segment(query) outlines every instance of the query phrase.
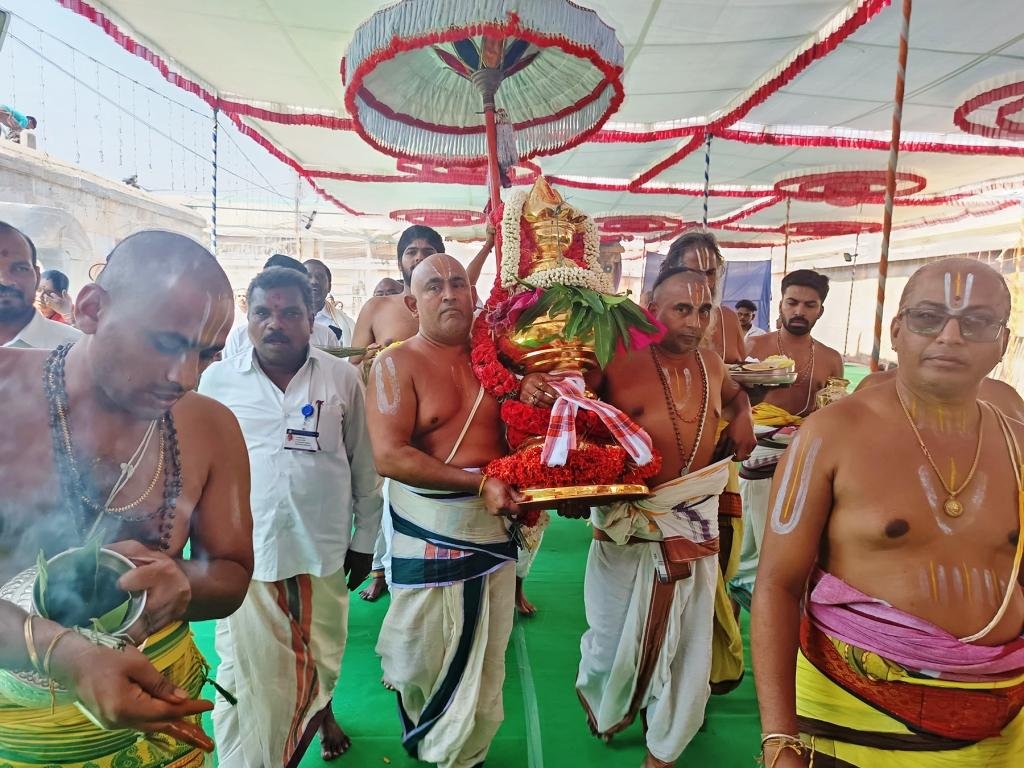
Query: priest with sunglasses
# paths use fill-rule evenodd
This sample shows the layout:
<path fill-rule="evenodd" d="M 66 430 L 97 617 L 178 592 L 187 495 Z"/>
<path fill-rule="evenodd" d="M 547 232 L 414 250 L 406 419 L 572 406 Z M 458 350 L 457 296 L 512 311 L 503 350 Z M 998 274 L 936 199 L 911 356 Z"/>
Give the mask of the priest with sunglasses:
<path fill-rule="evenodd" d="M 753 654 L 763 728 L 762 747 L 765 764 L 779 768 L 811 765 L 920 768 L 1024 765 L 1024 593 L 1021 586 L 1022 451 L 1024 426 L 981 397 L 984 380 L 1006 352 L 1011 299 L 1002 275 L 974 259 L 946 259 L 923 266 L 909 279 L 890 333 L 900 366 L 890 378 L 807 417 L 776 471 L 753 603 L 752 626 Z"/>

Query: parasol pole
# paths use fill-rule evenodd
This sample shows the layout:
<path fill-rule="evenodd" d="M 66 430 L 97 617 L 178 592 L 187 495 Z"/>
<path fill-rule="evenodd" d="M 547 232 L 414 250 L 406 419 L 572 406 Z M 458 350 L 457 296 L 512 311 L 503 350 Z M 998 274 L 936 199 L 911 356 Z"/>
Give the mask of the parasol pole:
<path fill-rule="evenodd" d="M 491 212 L 496 212 L 500 203 L 500 185 L 499 168 L 497 156 L 497 142 L 495 118 L 495 104 L 492 96 L 490 102 L 484 101 L 485 130 L 488 168 L 488 181 L 490 208 Z"/>
<path fill-rule="evenodd" d="M 879 371 L 882 325 L 893 209 L 896 185 L 896 174 L 898 159 L 908 51 L 909 27 L 913 0 L 903 0 L 894 103 L 889 158 L 887 170 L 885 203 L 879 264 L 878 269 L 878 284 L 871 359 L 871 371 Z"/>
<path fill-rule="evenodd" d="M 496 213 L 501 202 L 500 189 L 495 111 L 495 96 L 503 78 L 503 72 L 500 68 L 482 67 L 473 72 L 471 80 L 480 92 L 482 98 L 484 114 L 488 172 L 488 185 L 490 208 L 492 215 Z"/>

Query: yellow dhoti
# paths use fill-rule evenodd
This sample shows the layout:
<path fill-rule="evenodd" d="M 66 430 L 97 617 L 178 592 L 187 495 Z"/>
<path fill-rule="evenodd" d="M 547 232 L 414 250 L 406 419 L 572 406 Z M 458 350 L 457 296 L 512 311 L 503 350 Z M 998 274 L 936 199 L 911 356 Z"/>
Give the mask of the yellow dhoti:
<path fill-rule="evenodd" d="M 728 591 L 728 583 L 736 574 L 739 567 L 744 528 L 739 493 L 739 464 L 733 461 L 729 466 L 729 478 L 725 489 L 720 497 L 719 528 L 722 547 L 720 554 L 714 605 L 714 619 L 712 645 L 712 660 L 710 680 L 713 694 L 724 694 L 734 689 L 744 676 L 744 651 L 741 631 Z M 719 436 L 726 425 L 723 421 L 719 426 Z"/>
<path fill-rule="evenodd" d="M 836 684 L 800 653 L 797 661 L 796 684 L 798 693 L 797 711 L 803 738 L 816 752 L 815 765 L 829 765 L 835 768 L 962 768 L 1008 768 L 1024 765 L 1024 713 L 1019 714 L 1004 728 L 999 736 L 964 744 L 933 738 L 910 729 L 904 723 L 877 709 Z M 911 676 L 904 673 L 890 683 L 932 687 L 948 693 L 957 690 L 965 692 L 994 691 L 1024 684 L 1024 674 L 996 684 L 952 682 Z M 843 736 L 842 740 L 828 737 L 830 731 Z M 834 758 L 835 762 L 822 761 L 823 756 Z M 858 739 L 863 743 L 852 743 L 849 739 Z"/>
<path fill-rule="evenodd" d="M 0 768 L 30 768 L 60 766 L 67 768 L 194 768 L 205 765 L 207 756 L 202 751 L 162 734 L 144 734 L 129 730 L 103 730 L 94 725 L 74 703 L 56 706 L 52 714 L 49 708 L 25 708 L 0 698 Z M 148 639 L 143 651 L 156 668 L 173 683 L 195 697 L 199 695 L 204 683 L 208 667 L 195 645 L 189 625 L 179 623 L 170 626 Z"/>

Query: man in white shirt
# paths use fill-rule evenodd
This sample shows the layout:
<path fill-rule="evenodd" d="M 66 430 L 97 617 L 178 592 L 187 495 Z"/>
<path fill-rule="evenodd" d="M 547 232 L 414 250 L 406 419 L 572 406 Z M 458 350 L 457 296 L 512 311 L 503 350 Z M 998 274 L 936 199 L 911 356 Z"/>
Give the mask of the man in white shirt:
<path fill-rule="evenodd" d="M 735 310 L 746 340 L 766 333 L 766 331 L 755 325 L 754 321 L 756 317 L 757 307 L 751 300 L 743 299 L 735 303 Z"/>
<path fill-rule="evenodd" d="M 351 743 L 331 714 L 331 701 L 347 637 L 348 593 L 367 577 L 381 518 L 380 482 L 374 468 L 366 427 L 362 388 L 356 368 L 310 345 L 313 303 L 308 278 L 293 269 L 269 268 L 257 275 L 248 289 L 249 332 L 254 348 L 210 366 L 202 378 L 200 392 L 224 403 L 238 418 L 249 452 L 252 476 L 255 569 L 245 602 L 235 614 L 217 624 L 216 648 L 221 659 L 217 682 L 238 695 L 235 707 L 219 697 L 213 715 L 220 765 L 224 768 L 297 765 L 316 728 L 320 730 L 323 758 L 330 760 L 345 752 Z"/>
<path fill-rule="evenodd" d="M 332 302 L 328 304 L 327 299 L 331 291 L 332 283 L 332 275 L 329 268 L 321 261 L 316 259 L 311 259 L 303 263 L 309 274 L 313 297 L 315 314 L 314 322 L 329 329 L 334 339 L 333 347 L 338 348 L 351 346 L 354 321 L 343 312 L 338 304 Z"/>
<path fill-rule="evenodd" d="M 229 335 L 221 359 L 227 359 L 235 356 L 243 352 L 250 352 L 253 344 L 248 331 L 248 317 L 245 321 L 233 327 Z M 313 346 L 323 348 L 337 348 L 341 346 L 335 334 L 322 324 L 316 323 L 313 327 L 310 342 Z M 309 274 L 305 267 L 296 259 L 282 254 L 273 254 L 264 265 L 264 270 L 273 267 L 278 267 L 290 269 L 297 271 L 308 278 Z"/>
<path fill-rule="evenodd" d="M 62 344 L 75 341 L 82 336 L 81 332 L 71 326 L 44 318 L 33 305 L 40 277 L 35 246 L 29 237 L 8 223 L 0 221 L 0 346 L 11 347 L 52 349 Z"/>

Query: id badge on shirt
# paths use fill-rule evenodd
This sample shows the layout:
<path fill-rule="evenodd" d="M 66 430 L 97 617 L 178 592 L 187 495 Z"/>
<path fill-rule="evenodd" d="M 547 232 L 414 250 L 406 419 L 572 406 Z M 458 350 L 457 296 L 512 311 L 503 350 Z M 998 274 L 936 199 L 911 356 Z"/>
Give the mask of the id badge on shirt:
<path fill-rule="evenodd" d="M 319 435 L 319 431 L 313 431 L 288 428 L 284 440 L 284 448 L 290 450 L 294 450 L 310 452 L 318 452 L 320 448 L 318 440 Z"/>

